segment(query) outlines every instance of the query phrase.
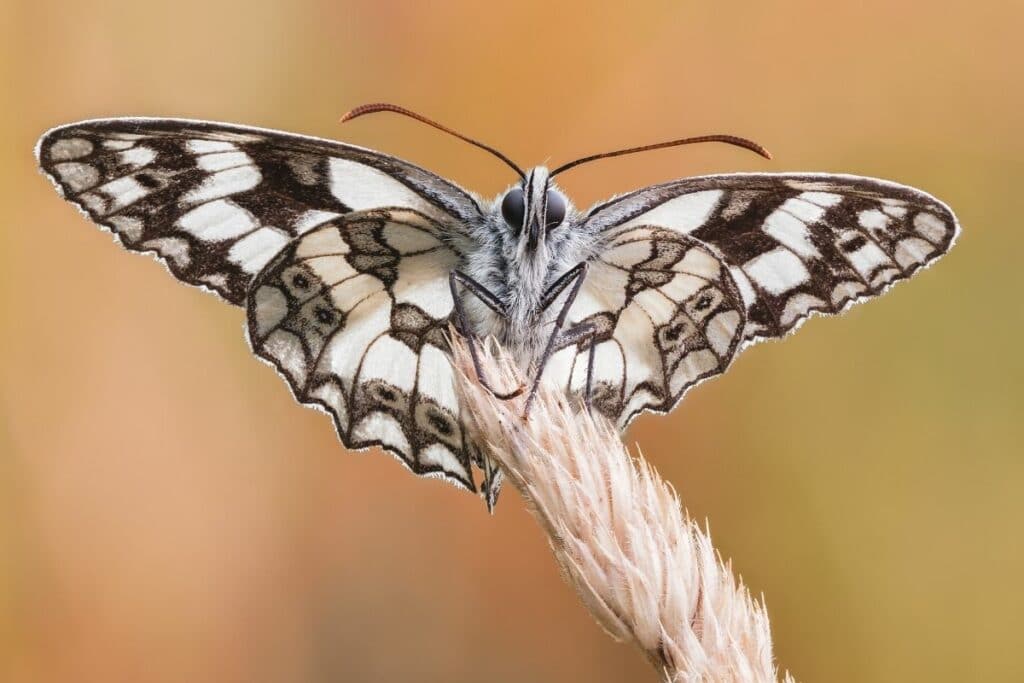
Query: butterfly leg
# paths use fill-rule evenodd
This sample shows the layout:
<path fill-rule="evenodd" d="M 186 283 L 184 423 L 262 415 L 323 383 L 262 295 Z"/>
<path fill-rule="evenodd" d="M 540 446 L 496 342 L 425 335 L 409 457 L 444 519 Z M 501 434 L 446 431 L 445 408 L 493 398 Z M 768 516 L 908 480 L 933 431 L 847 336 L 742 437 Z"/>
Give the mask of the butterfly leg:
<path fill-rule="evenodd" d="M 589 341 L 587 364 L 587 370 L 584 388 L 583 399 L 585 408 L 590 412 L 591 406 L 593 379 L 596 347 L 597 328 L 589 323 L 582 323 L 566 331 L 560 338 L 557 345 L 559 350 L 574 345 Z"/>
<path fill-rule="evenodd" d="M 503 318 L 507 318 L 507 312 L 503 303 L 490 291 L 471 277 L 460 271 L 455 270 L 450 273 L 449 282 L 456 319 L 456 324 L 461 334 L 466 338 L 475 372 L 481 385 L 499 399 L 506 400 L 513 398 L 521 394 L 525 388 L 523 384 L 510 392 L 501 392 L 495 389 L 487 379 L 483 371 L 475 336 L 470 329 L 464 306 L 458 291 L 459 283 L 463 286 L 496 314 Z"/>
<path fill-rule="evenodd" d="M 568 294 L 557 315 L 552 332 L 547 341 L 539 362 L 524 408 L 524 417 L 527 415 L 539 385 L 544 370 L 553 352 L 555 344 L 568 313 L 577 296 L 585 278 L 588 267 L 587 262 L 582 262 L 562 275 L 545 293 L 542 299 L 540 307 L 541 311 L 548 310 L 564 290 L 569 289 Z"/>

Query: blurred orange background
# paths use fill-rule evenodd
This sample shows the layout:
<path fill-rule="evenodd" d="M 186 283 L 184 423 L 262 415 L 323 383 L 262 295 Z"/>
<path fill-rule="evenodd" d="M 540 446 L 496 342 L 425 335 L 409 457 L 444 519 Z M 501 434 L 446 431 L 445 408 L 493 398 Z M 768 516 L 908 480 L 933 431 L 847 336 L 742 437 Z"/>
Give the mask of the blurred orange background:
<path fill-rule="evenodd" d="M 620 3 L 338 2 L 299 0 L 62 3 L 4 0 L 0 173 L 0 681 L 656 681 L 641 654 L 604 636 L 559 577 L 541 534 L 510 489 L 492 519 L 478 499 L 437 482 L 413 478 L 387 455 L 343 453 L 326 418 L 294 404 L 281 380 L 248 353 L 240 311 L 176 282 L 151 260 L 124 253 L 59 198 L 34 168 L 35 138 L 52 125 L 89 117 L 134 114 L 201 117 L 334 137 L 399 155 L 490 196 L 512 182 L 508 170 L 485 153 L 388 114 L 338 126 L 338 115 L 358 104 L 381 100 L 402 103 L 496 146 L 521 163 L 559 162 L 594 152 L 710 131 L 752 136 L 776 153 L 773 163 L 721 145 L 666 151 L 594 164 L 564 177 L 563 185 L 582 207 L 610 194 L 681 176 L 735 170 L 841 171 L 894 179 L 932 192 L 958 211 L 965 234 L 947 259 L 895 291 L 838 319 L 816 320 L 780 345 L 765 344 L 745 354 L 726 376 L 695 391 L 671 417 L 642 417 L 627 434 L 678 490 L 693 516 L 708 520 L 718 547 L 769 608 L 779 664 L 804 681 L 1024 681 L 1024 438 L 1021 274 L 1024 161 L 1022 2 L 678 2 Z"/>

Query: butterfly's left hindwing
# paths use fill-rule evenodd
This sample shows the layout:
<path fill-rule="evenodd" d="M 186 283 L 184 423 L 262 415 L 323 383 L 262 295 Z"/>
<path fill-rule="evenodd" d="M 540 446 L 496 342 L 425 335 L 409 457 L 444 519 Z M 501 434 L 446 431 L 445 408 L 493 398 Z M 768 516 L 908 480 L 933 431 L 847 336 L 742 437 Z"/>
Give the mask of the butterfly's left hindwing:
<path fill-rule="evenodd" d="M 293 240 L 254 280 L 248 304 L 248 329 L 253 351 L 279 369 L 300 402 L 320 406 L 332 415 L 340 438 L 349 449 L 379 445 L 396 454 L 416 474 L 441 476 L 470 490 L 475 490 L 470 463 L 479 456 L 467 432 L 455 390 L 447 333 L 453 305 L 447 278 L 457 262 L 457 254 L 446 242 L 444 228 L 431 218 L 413 211 L 394 209 L 351 213 L 328 222 Z"/>
<path fill-rule="evenodd" d="M 738 174 L 689 178 L 637 191 L 601 204 L 587 214 L 582 228 L 605 236 L 597 262 L 606 261 L 623 269 L 633 280 L 620 279 L 616 292 L 625 292 L 636 277 L 645 277 L 658 250 L 625 256 L 622 243 L 638 232 L 658 235 L 658 229 L 696 245 L 719 262 L 739 292 L 743 326 L 731 355 L 761 339 L 782 337 L 813 314 L 837 314 L 852 304 L 878 295 L 935 261 L 950 249 L 960 229 L 955 217 L 946 205 L 918 190 L 884 181 L 853 176 L 817 174 Z M 671 409 L 692 384 L 725 370 L 729 358 L 679 386 L 663 385 L 663 396 L 654 391 L 646 401 L 623 402 L 621 410 L 607 413 L 623 427 L 643 408 L 663 412 Z M 657 357 L 660 337 L 646 329 L 634 338 L 636 362 Z M 612 307 L 606 323 L 612 338 L 632 335 L 636 324 Z M 630 364 L 627 358 L 623 391 L 628 397 Z M 645 373 L 651 365 L 649 360 L 639 370 Z M 569 319 L 579 319 L 574 306 Z"/>

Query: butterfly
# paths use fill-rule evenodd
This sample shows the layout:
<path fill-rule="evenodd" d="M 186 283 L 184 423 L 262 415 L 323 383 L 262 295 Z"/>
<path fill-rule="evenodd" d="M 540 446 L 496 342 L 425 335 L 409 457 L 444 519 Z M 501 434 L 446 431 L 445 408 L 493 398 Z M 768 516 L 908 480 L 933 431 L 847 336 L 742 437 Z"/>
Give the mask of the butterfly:
<path fill-rule="evenodd" d="M 448 332 L 452 324 L 472 340 L 494 336 L 530 376 L 530 397 L 541 381 L 558 386 L 623 428 L 641 412 L 667 413 L 694 385 L 725 371 L 741 350 L 763 339 L 783 338 L 813 314 L 838 314 L 857 302 L 879 295 L 949 251 L 960 229 L 950 207 L 922 191 L 890 182 L 851 175 L 796 173 L 743 173 L 690 177 L 629 192 L 580 211 L 552 179 L 560 173 L 597 159 L 696 142 L 722 141 L 769 156 L 758 144 L 731 136 L 703 136 L 594 155 L 554 168 L 521 169 L 501 152 L 399 106 L 380 104 L 356 108 L 344 118 L 389 110 L 431 125 L 495 155 L 517 173 L 516 183 L 489 202 L 428 171 L 380 152 L 323 139 L 230 124 L 161 118 L 113 118 L 66 124 L 44 134 L 36 147 L 37 162 L 61 194 L 130 250 L 155 254 L 174 276 L 246 309 L 248 339 L 255 354 L 275 367 L 301 403 L 324 409 L 332 418 L 340 440 L 351 450 L 380 445 L 416 473 L 477 491 L 474 464 L 484 473 L 479 489 L 492 508 L 502 479 L 476 439 L 455 391 Z M 492 387 L 471 344 L 480 381 L 497 395 L 516 396 L 528 387 Z"/>

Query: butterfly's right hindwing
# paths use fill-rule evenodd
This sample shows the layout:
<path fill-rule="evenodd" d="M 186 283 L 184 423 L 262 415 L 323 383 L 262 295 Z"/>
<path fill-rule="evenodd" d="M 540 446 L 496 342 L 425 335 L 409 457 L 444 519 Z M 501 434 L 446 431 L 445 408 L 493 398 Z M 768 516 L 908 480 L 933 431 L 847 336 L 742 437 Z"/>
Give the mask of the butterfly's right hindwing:
<path fill-rule="evenodd" d="M 320 406 L 332 415 L 339 437 L 349 449 L 380 445 L 399 456 L 416 474 L 441 476 L 470 490 L 475 490 L 470 464 L 477 457 L 458 402 L 446 333 L 454 306 L 447 282 L 458 256 L 446 242 L 444 229 L 431 218 L 413 211 L 395 209 L 352 213 L 324 224 L 293 240 L 254 280 L 247 305 L 249 338 L 255 353 L 275 366 L 287 381 L 299 402 Z"/>
<path fill-rule="evenodd" d="M 591 385 L 591 405 L 622 428 L 642 409 L 668 411 L 689 387 L 707 378 L 724 372 L 734 357 L 741 341 L 745 317 L 742 296 L 729 270 L 709 246 L 695 239 L 658 226 L 638 225 L 616 235 L 589 265 L 586 280 L 569 312 L 569 331 L 590 328 L 591 334 L 561 348 L 545 367 L 544 379 L 564 387 L 570 394 L 581 396 L 586 392 L 591 342 L 594 346 Z"/>

